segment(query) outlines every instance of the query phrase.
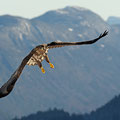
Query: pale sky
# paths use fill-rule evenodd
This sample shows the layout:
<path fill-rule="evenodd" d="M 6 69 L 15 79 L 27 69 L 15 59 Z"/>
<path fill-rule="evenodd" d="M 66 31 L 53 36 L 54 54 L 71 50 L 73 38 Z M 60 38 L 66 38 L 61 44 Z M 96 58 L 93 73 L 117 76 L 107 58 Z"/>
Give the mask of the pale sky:
<path fill-rule="evenodd" d="M 32 18 L 40 15 L 50 10 L 58 9 L 60 8 L 64 8 L 66 6 L 77 6 L 87 8 L 98 14 L 103 18 L 106 20 L 108 16 L 116 16 L 120 17 L 120 0 L 0 0 L 0 15 L 8 14 L 13 15 L 19 16 L 27 18 Z"/>

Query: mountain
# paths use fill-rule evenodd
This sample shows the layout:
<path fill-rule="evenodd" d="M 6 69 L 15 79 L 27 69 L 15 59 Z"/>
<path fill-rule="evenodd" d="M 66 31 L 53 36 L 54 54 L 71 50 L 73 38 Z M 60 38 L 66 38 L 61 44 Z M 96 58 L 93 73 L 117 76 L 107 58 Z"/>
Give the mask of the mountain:
<path fill-rule="evenodd" d="M 87 116 L 87 119 L 85 120 L 119 120 L 120 118 L 120 95 L 118 96 L 117 96 L 111 100 L 106 104 L 95 111 L 91 112 L 91 114 Z"/>
<path fill-rule="evenodd" d="M 106 103 L 110 100 L 113 96 L 118 94 L 120 89 L 119 84 L 119 72 L 120 64 L 119 66 L 120 52 L 120 43 L 119 39 L 120 35 L 120 31 L 118 26 L 111 26 L 106 22 L 98 15 L 90 10 L 78 7 L 66 7 L 66 8 L 50 11 L 41 16 L 31 19 L 26 19 L 21 17 L 5 15 L 0 17 L 0 81 L 0 85 L 6 82 L 19 65 L 22 59 L 29 53 L 31 49 L 40 44 L 47 43 L 58 40 L 65 41 L 81 41 L 93 39 L 99 36 L 100 33 L 104 32 L 105 29 L 109 30 L 109 35 L 96 43 L 92 45 L 86 46 L 77 46 L 61 48 L 50 50 L 48 55 L 51 62 L 55 65 L 55 69 L 50 69 L 47 63 L 43 62 L 43 65 L 46 71 L 46 74 L 42 74 L 40 69 L 36 66 L 32 67 L 26 66 L 12 93 L 7 97 L 0 99 L 0 105 L 2 109 L 0 109 L 1 118 L 2 116 L 6 120 L 15 117 L 15 116 L 20 117 L 40 110 L 44 111 L 50 108 L 54 108 L 63 109 L 71 113 L 85 113 L 95 109 Z"/>
<path fill-rule="evenodd" d="M 108 102 L 108 103 L 103 106 L 99 108 L 95 111 L 93 111 L 89 114 L 80 115 L 76 114 L 74 114 L 70 115 L 69 113 L 64 111 L 65 110 L 60 110 L 56 109 L 45 111 L 44 112 L 40 111 L 35 114 L 32 114 L 28 116 L 24 117 L 23 117 L 20 119 L 15 118 L 14 120 L 43 120 L 41 119 L 48 120 L 62 120 L 60 119 L 65 120 L 119 120 L 120 118 L 120 95 L 118 96 L 117 96 L 113 99 Z"/>
<path fill-rule="evenodd" d="M 50 110 L 42 112 L 42 111 L 37 112 L 36 114 L 32 114 L 28 116 L 23 117 L 18 119 L 19 118 L 15 118 L 12 120 L 85 120 L 83 115 L 78 115 L 74 114 L 70 115 L 69 113 L 64 111 L 65 110 L 59 110 L 55 108 L 52 110 L 50 108 Z"/>
<path fill-rule="evenodd" d="M 64 111 L 65 110 L 60 109 L 62 110 L 59 110 L 55 108 L 52 110 L 51 109 L 47 111 L 42 112 L 44 111 L 40 111 L 35 114 L 32 114 L 28 116 L 23 117 L 18 119 L 19 118 L 15 118 L 12 120 L 85 120 L 83 115 L 78 115 L 74 114 L 70 115 L 69 113 Z"/>
<path fill-rule="evenodd" d="M 110 16 L 107 20 L 108 24 L 112 25 L 116 24 L 120 24 L 120 17 Z"/>

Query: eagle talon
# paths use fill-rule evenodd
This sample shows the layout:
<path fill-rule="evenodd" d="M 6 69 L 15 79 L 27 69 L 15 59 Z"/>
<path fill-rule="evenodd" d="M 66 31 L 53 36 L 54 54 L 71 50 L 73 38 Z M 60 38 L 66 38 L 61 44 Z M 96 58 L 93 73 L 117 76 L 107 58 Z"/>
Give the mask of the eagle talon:
<path fill-rule="evenodd" d="M 45 73 L 45 70 L 42 66 L 41 69 L 42 73 Z"/>
<path fill-rule="evenodd" d="M 54 68 L 54 65 L 51 63 L 49 63 L 51 68 Z"/>

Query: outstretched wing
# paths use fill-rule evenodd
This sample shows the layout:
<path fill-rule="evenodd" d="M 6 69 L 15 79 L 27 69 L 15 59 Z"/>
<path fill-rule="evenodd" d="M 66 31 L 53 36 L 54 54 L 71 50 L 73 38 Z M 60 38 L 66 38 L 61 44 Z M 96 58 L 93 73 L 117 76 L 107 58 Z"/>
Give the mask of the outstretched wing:
<path fill-rule="evenodd" d="M 11 76 L 9 80 L 5 83 L 4 83 L 0 89 L 0 98 L 7 96 L 12 90 L 13 89 L 16 82 L 20 76 L 25 66 L 29 60 L 33 55 L 39 48 L 40 47 L 37 47 L 33 49 L 22 61 L 20 65 L 17 69 Z"/>
<path fill-rule="evenodd" d="M 57 42 L 57 41 L 49 43 L 48 45 L 47 43 L 47 46 L 49 49 L 54 48 L 67 46 L 78 45 L 83 45 L 92 44 L 99 40 L 100 39 L 108 34 L 108 33 L 107 29 L 103 34 L 99 34 L 101 35 L 95 39 L 87 41 L 77 42 Z"/>

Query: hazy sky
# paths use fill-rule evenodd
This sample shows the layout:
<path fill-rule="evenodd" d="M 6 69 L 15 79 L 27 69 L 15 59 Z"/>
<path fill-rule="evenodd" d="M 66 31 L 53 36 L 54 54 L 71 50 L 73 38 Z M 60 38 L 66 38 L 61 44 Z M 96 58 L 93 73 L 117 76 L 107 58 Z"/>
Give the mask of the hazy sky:
<path fill-rule="evenodd" d="M 52 10 L 60 8 L 64 8 L 66 6 L 78 6 L 87 8 L 97 13 L 102 17 L 105 19 L 107 19 L 107 17 L 112 15 L 120 17 L 120 0 L 0 0 L 0 15 L 9 14 L 13 15 L 22 16 L 26 18 L 34 18 L 32 17 L 38 16 L 44 13 L 49 10 Z"/>

